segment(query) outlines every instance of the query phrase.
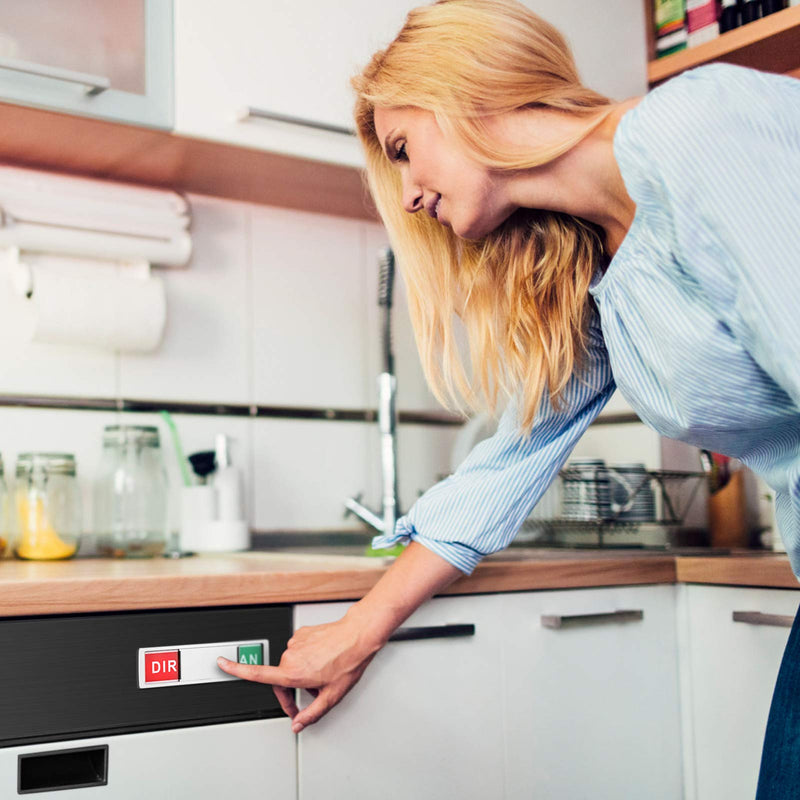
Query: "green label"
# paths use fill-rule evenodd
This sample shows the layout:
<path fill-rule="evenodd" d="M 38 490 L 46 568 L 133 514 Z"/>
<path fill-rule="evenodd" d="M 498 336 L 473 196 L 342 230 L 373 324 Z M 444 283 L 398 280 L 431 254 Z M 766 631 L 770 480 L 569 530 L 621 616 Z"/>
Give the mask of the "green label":
<path fill-rule="evenodd" d="M 239 646 L 237 659 L 239 664 L 256 665 L 263 665 L 263 644 L 261 644 Z"/>

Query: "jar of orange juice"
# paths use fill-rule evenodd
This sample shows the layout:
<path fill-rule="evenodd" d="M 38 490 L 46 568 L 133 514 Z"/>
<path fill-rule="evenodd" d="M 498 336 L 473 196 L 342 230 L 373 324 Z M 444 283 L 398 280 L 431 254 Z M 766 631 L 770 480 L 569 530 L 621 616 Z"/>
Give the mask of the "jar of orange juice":
<path fill-rule="evenodd" d="M 52 560 L 70 558 L 77 552 L 80 543 L 81 521 L 80 491 L 77 483 L 75 460 L 73 454 L 57 453 L 23 453 L 18 456 L 16 468 L 16 481 L 14 493 L 15 522 L 12 548 L 17 557 L 30 560 Z"/>

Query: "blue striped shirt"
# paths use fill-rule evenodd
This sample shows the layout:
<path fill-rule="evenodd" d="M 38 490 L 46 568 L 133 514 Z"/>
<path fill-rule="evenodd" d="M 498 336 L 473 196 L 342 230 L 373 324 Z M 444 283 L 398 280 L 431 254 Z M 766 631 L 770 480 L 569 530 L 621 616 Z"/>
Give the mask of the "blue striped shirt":
<path fill-rule="evenodd" d="M 455 473 L 426 492 L 397 524 L 394 535 L 374 537 L 373 547 L 386 547 L 400 540 L 416 540 L 469 574 L 484 555 L 506 548 L 577 442 L 617 387 L 644 422 L 665 436 L 736 457 L 762 477 L 776 492 L 777 521 L 795 573 L 800 575 L 800 80 L 718 63 L 691 70 L 654 89 L 622 117 L 613 138 L 614 153 L 628 193 L 637 205 L 633 223 L 605 272 L 597 274 L 590 289 L 597 309 L 589 329 L 590 349 L 585 371 L 572 377 L 559 412 L 543 401 L 530 436 L 520 437 L 515 403 L 504 412 L 496 435 L 478 444 Z"/>

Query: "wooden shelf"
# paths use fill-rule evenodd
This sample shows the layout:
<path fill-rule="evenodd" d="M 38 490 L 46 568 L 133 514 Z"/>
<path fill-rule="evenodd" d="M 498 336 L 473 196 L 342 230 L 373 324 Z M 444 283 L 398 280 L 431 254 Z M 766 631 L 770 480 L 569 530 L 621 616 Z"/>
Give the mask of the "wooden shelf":
<path fill-rule="evenodd" d="M 751 67 L 764 71 L 782 73 L 795 73 L 800 67 L 800 6 L 788 8 L 728 32 L 707 43 L 648 62 L 648 79 L 651 86 L 659 83 L 685 70 L 706 63 L 719 61 Z"/>
<path fill-rule="evenodd" d="M 361 178 L 361 171 L 355 168 L 318 162 L 236 146 L 182 136 L 168 132 L 14 105 L 0 102 L 0 163 L 37 168 L 196 193 L 243 201 L 370 220 L 377 217 Z"/>

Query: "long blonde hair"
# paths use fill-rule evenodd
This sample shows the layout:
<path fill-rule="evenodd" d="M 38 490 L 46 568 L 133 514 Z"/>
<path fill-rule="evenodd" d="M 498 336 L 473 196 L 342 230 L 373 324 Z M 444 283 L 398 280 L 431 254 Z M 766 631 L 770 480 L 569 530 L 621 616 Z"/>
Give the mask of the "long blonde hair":
<path fill-rule="evenodd" d="M 529 432 L 545 392 L 555 406 L 572 374 L 580 368 L 585 350 L 589 284 L 603 249 L 598 227 L 563 213 L 521 209 L 481 240 L 463 240 L 425 214 L 409 214 L 402 208 L 400 175 L 385 156 L 374 127 L 374 108 L 418 107 L 433 113 L 441 129 L 481 164 L 498 170 L 521 170 L 543 165 L 571 149 L 603 120 L 611 108 L 610 100 L 582 85 L 566 41 L 556 29 L 515 0 L 440 0 L 410 11 L 401 31 L 387 48 L 376 53 L 352 83 L 358 97 L 355 110 L 357 131 L 365 150 L 369 187 L 388 232 L 407 286 L 410 314 L 425 375 L 437 399 L 449 409 L 480 408 L 496 409 L 499 390 L 508 398 L 519 395 L 521 428 Z M 548 147 L 513 149 L 490 138 L 484 124 L 490 116 L 532 107 L 555 109 L 588 119 L 586 126 L 572 138 Z M 467 376 L 456 330 L 459 317 L 466 332 L 473 379 Z"/>

